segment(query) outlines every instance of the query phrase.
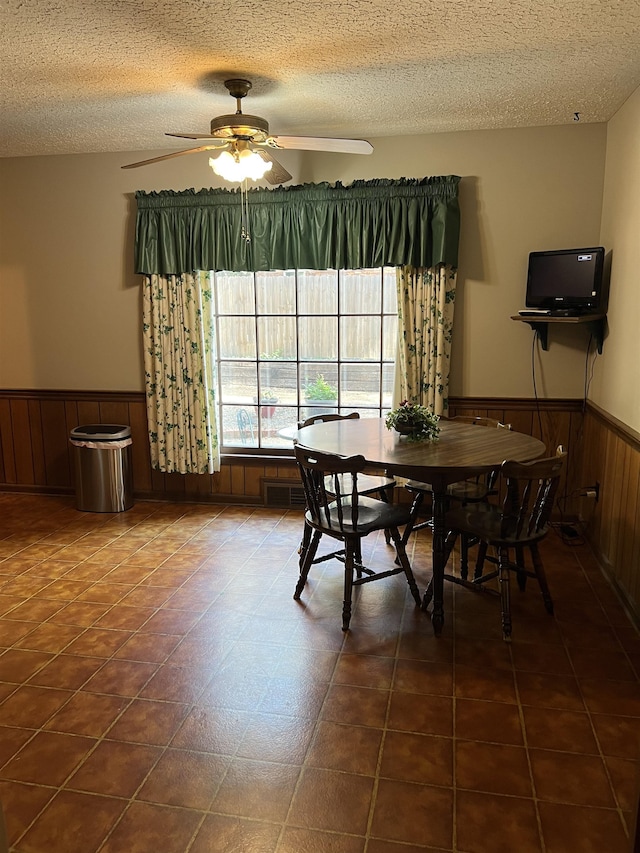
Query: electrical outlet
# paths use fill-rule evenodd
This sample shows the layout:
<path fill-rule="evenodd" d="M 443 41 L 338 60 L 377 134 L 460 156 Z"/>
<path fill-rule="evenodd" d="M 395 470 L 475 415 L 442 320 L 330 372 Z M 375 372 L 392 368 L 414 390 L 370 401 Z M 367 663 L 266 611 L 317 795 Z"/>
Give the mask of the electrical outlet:
<path fill-rule="evenodd" d="M 596 481 L 595 485 L 587 487 L 581 492 L 581 496 L 590 498 L 595 499 L 596 504 L 599 499 L 600 485 L 598 481 Z"/>

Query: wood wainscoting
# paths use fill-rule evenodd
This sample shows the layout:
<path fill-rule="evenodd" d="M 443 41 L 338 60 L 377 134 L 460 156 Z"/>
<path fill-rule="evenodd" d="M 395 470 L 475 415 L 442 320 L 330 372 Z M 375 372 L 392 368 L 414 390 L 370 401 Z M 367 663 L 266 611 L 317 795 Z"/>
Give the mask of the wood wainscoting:
<path fill-rule="evenodd" d="M 229 502 L 263 504 L 263 480 L 296 481 L 297 475 L 292 458 L 275 456 L 265 457 L 245 455 L 223 456 L 222 470 L 213 475 L 164 474 L 152 471 L 149 459 L 145 399 L 143 392 L 122 392 L 0 390 L 0 489 L 44 493 L 72 493 L 74 472 L 69 437 L 70 430 L 79 425 L 97 423 L 128 424 L 132 431 L 133 490 L 137 498 Z M 483 398 L 453 398 L 450 402 L 450 415 L 465 414 L 488 416 L 512 425 L 513 429 L 542 438 L 551 455 L 559 443 L 568 446 L 569 452 L 566 482 L 562 492 L 570 494 L 584 484 L 576 467 L 580 455 L 575 452 L 582 427 L 582 400 L 543 400 Z M 564 509 L 567 515 L 576 517 L 579 502 L 571 497 Z"/>
<path fill-rule="evenodd" d="M 581 463 L 584 487 L 599 484 L 599 499 L 596 504 L 590 499 L 583 499 L 581 513 L 587 536 L 605 572 L 625 602 L 636 624 L 640 625 L 640 435 L 590 402 L 585 411 Z"/>

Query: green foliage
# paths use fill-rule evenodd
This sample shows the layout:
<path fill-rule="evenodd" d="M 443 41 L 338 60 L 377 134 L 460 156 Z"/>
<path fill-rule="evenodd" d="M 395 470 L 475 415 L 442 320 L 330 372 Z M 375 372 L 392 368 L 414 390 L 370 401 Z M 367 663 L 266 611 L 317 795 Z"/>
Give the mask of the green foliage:
<path fill-rule="evenodd" d="M 418 441 L 437 438 L 440 432 L 439 421 L 439 416 L 434 414 L 426 407 L 405 400 L 395 409 L 389 412 L 385 419 L 387 429 L 394 429 L 400 433 L 407 435 L 408 440 Z"/>
<path fill-rule="evenodd" d="M 337 388 L 329 383 L 322 374 L 319 373 L 315 381 L 306 385 L 304 389 L 304 395 L 307 400 L 319 400 L 323 401 L 330 400 L 336 400 L 338 395 Z"/>

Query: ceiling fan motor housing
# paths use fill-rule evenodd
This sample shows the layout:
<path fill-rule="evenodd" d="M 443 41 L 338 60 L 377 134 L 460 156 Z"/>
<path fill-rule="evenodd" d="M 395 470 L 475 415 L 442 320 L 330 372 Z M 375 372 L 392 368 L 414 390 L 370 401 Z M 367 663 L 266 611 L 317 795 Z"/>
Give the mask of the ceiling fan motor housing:
<path fill-rule="evenodd" d="M 211 120 L 210 128 L 212 137 L 221 138 L 232 138 L 237 137 L 251 139 L 256 142 L 263 142 L 269 135 L 269 123 L 261 117 L 239 113 L 237 114 L 219 116 Z"/>

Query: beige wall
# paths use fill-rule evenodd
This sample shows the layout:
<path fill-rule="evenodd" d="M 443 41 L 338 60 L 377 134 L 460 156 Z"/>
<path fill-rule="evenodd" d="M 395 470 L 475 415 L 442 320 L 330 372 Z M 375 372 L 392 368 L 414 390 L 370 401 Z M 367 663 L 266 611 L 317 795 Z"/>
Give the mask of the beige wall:
<path fill-rule="evenodd" d="M 214 185 L 205 155 L 194 155 L 127 172 L 118 167 L 157 152 L 0 159 L 0 388 L 142 390 L 139 286 L 133 268 L 134 190 L 181 189 Z M 567 126 L 376 139 L 374 153 L 368 157 L 283 152 L 278 156 L 297 182 L 410 177 L 451 174 L 461 175 L 462 233 L 451 389 L 453 395 L 530 397 L 532 393 L 531 362 L 532 334 L 528 326 L 509 319 L 524 303 L 527 256 L 529 251 L 599 243 L 606 140 L 605 124 Z M 557 327 L 550 333 L 550 351 L 540 353 L 537 366 L 538 394 L 550 397 L 582 397 L 584 385 L 584 356 L 587 338 L 584 329 Z"/>
<path fill-rule="evenodd" d="M 612 248 L 612 271 L 608 318 L 609 331 L 602 357 L 596 363 L 590 396 L 596 404 L 640 433 L 640 166 L 640 87 L 634 93 L 610 121 L 608 125 L 604 195 L 601 238 L 605 246 Z"/>

